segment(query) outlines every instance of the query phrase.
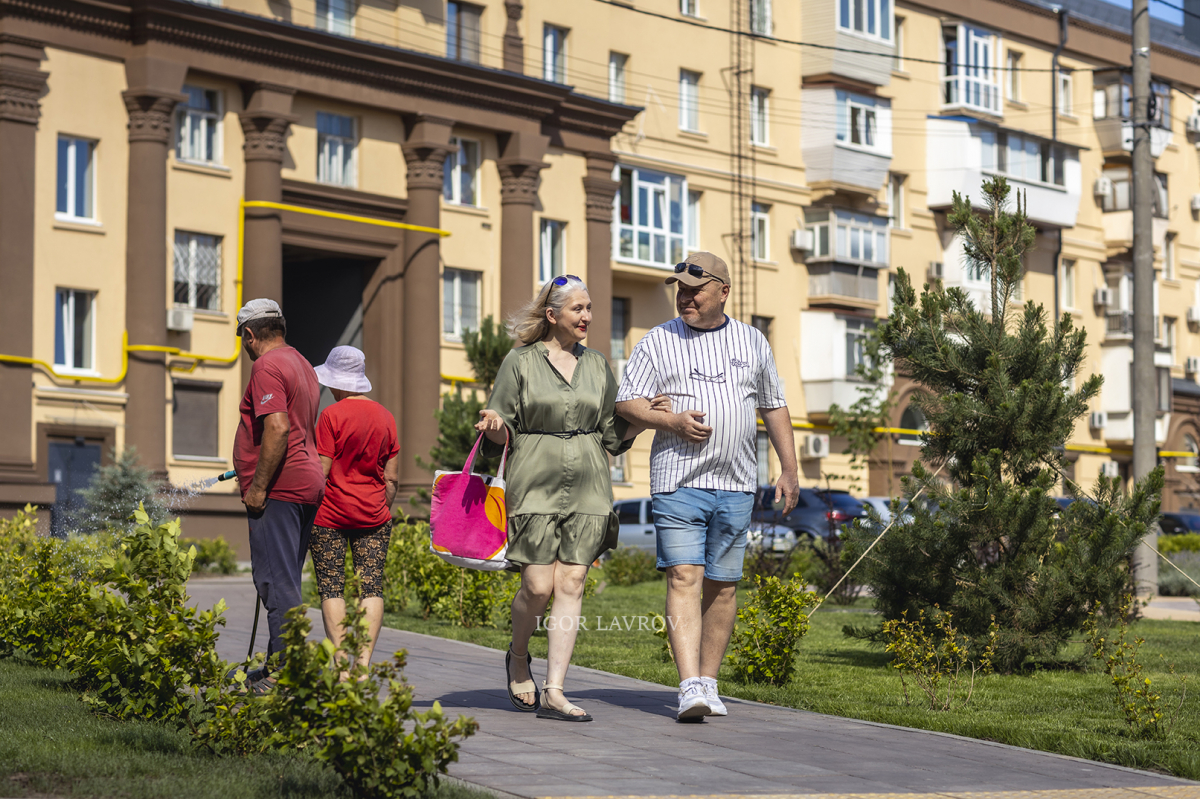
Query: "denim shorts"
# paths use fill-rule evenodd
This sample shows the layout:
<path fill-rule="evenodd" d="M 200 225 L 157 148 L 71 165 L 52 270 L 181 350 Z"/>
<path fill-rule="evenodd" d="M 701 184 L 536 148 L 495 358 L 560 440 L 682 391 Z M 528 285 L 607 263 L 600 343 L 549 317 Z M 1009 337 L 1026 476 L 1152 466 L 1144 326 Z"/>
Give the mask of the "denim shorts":
<path fill-rule="evenodd" d="M 652 495 L 652 512 L 657 535 L 657 566 L 660 570 L 677 565 L 704 565 L 706 578 L 722 582 L 737 582 L 742 576 L 744 555 L 753 506 L 754 493 L 685 488 L 669 493 L 660 493 Z"/>

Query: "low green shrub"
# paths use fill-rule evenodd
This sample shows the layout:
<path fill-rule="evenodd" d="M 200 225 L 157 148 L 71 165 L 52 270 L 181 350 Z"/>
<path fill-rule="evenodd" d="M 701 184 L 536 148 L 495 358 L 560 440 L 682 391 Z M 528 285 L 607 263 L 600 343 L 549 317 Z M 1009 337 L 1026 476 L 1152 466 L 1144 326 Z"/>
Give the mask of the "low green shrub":
<path fill-rule="evenodd" d="M 785 552 L 777 552 L 764 549 L 748 547 L 744 556 L 742 580 L 752 585 L 757 576 L 767 577 L 774 576 L 784 580 L 793 577 L 802 580 L 806 584 L 814 584 L 822 566 L 816 557 L 813 545 L 806 535 L 802 535 L 793 548 Z"/>
<path fill-rule="evenodd" d="M 427 523 L 412 521 L 401 513 L 397 513 L 393 521 L 393 530 L 384 569 L 384 586 L 383 595 L 386 612 L 403 612 L 415 596 L 419 565 L 428 558 L 437 558 L 430 551 L 430 531 Z"/>
<path fill-rule="evenodd" d="M 610 584 L 620 586 L 630 586 L 649 581 L 663 579 L 663 573 L 657 570 L 657 558 L 653 553 L 639 548 L 624 546 L 620 546 L 608 553 L 603 563 L 604 580 Z"/>
<path fill-rule="evenodd" d="M 798 645 L 809 629 L 808 610 L 818 604 L 817 594 L 805 590 L 802 579 L 783 581 L 776 577 L 760 577 L 755 580 L 757 589 L 737 612 L 737 621 L 731 642 L 730 661 L 735 679 L 744 683 L 764 683 L 776 686 L 786 684 L 793 675 Z"/>
<path fill-rule="evenodd" d="M 911 703 L 906 677 L 910 676 L 929 701 L 931 711 L 950 711 L 954 705 L 956 690 L 961 696 L 960 678 L 968 671 L 967 684 L 961 706 L 966 707 L 972 698 L 976 675 L 991 673 L 994 643 L 989 643 L 977 660 L 973 660 L 969 648 L 971 642 L 954 627 L 952 613 L 940 611 L 936 606 L 932 624 L 926 619 L 924 609 L 920 610 L 916 619 L 910 621 L 905 610 L 901 619 L 884 621 L 881 632 L 886 643 L 885 650 L 895 656 L 891 667 L 899 671 L 906 705 Z M 995 640 L 996 630 L 994 620 L 991 631 L 991 642 Z"/>
<path fill-rule="evenodd" d="M 1160 535 L 1157 539 L 1157 549 L 1164 555 L 1168 556 L 1181 552 L 1200 552 L 1200 532 L 1180 535 Z"/>
<path fill-rule="evenodd" d="M 1195 584 L 1200 583 L 1200 552 L 1188 551 L 1184 550 L 1169 556 L 1169 562 L 1159 561 L 1158 592 L 1165 596 L 1193 596 L 1200 597 L 1200 588 Z"/>
<path fill-rule="evenodd" d="M 202 573 L 228 575 L 235 574 L 238 570 L 236 553 L 223 537 L 215 538 L 181 538 L 179 543 L 180 547 L 195 547 L 196 554 L 192 567 L 192 573 Z"/>

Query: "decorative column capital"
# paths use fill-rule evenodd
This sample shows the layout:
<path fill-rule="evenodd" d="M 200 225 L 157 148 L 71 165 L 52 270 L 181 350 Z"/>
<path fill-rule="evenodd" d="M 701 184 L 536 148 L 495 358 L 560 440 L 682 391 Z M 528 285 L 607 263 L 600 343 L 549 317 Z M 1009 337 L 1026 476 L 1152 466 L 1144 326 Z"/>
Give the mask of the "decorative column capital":
<path fill-rule="evenodd" d="M 417 143 L 402 144 L 402 149 L 407 168 L 406 184 L 408 189 L 442 189 L 444 162 L 450 151 L 449 144 Z"/>
<path fill-rule="evenodd" d="M 534 205 L 537 200 L 540 171 L 549 165 L 539 161 L 502 161 L 497 164 L 501 179 L 501 205 L 517 204 Z"/>
<path fill-rule="evenodd" d="M 286 140 L 289 127 L 295 117 L 288 115 L 259 111 L 246 111 L 238 114 L 244 136 L 243 148 L 245 161 L 269 161 L 282 164 L 286 149 Z"/>
<path fill-rule="evenodd" d="M 44 47 L 41 42 L 7 34 L 0 34 L 0 120 L 36 125 L 40 115 L 40 99 L 45 89 L 49 75 L 38 68 L 44 56 Z"/>
<path fill-rule="evenodd" d="M 586 200 L 586 220 L 609 224 L 613 218 L 613 200 L 619 188 L 619 182 L 607 177 L 589 176 L 583 178 Z"/>
<path fill-rule="evenodd" d="M 128 129 L 130 142 L 153 142 L 163 144 L 170 144 L 172 132 L 172 115 L 177 104 L 187 98 L 183 95 L 149 91 L 127 90 L 121 93 L 129 116 Z"/>

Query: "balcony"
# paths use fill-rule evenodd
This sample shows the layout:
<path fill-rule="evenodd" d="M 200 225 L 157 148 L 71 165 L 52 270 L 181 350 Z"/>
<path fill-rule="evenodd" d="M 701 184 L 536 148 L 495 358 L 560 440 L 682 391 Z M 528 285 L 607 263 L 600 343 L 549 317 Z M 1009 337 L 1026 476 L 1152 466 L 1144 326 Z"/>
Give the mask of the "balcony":
<path fill-rule="evenodd" d="M 808 264 L 809 282 L 809 305 L 874 308 L 878 305 L 879 291 L 878 269 L 871 266 L 829 262 Z"/>
<path fill-rule="evenodd" d="M 874 322 L 869 318 L 825 310 L 802 310 L 800 315 L 801 329 L 801 376 L 806 411 L 809 417 L 827 415 L 832 404 L 848 407 L 860 398 L 858 389 L 864 384 L 855 376 L 855 368 L 863 356 L 863 345 L 868 328 Z"/>
<path fill-rule="evenodd" d="M 948 110 L 961 110 L 997 116 L 1002 116 L 1002 97 L 1000 84 L 991 79 L 967 75 L 949 75 L 943 79 L 943 109 Z"/>
<path fill-rule="evenodd" d="M 1094 126 L 1103 155 L 1107 156 L 1124 153 L 1131 153 L 1133 148 L 1133 128 L 1131 120 L 1115 117 L 1094 119 Z M 1150 140 L 1152 157 L 1156 159 L 1160 157 L 1171 142 L 1173 132 L 1167 128 L 1152 126 L 1150 130 L 1151 135 Z"/>
<path fill-rule="evenodd" d="M 1104 212 L 1102 218 L 1105 244 L 1110 256 L 1132 249 L 1133 239 L 1133 219 L 1132 210 Z M 1165 244 L 1168 225 L 1168 220 L 1155 216 L 1152 220 L 1152 241 L 1155 249 L 1162 253 Z"/>
<path fill-rule="evenodd" d="M 824 87 L 802 89 L 802 101 L 805 111 L 801 127 L 801 144 L 809 185 L 818 190 L 824 189 L 874 197 L 886 182 L 891 162 L 892 132 L 890 100 Z"/>

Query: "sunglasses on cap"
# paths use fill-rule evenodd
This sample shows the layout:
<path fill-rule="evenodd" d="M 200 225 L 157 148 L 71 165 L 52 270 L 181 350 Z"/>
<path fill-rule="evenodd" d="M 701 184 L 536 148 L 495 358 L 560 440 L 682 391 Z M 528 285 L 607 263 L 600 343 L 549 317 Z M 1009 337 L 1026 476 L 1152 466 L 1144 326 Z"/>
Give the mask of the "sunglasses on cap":
<path fill-rule="evenodd" d="M 728 285 L 726 281 L 718 276 L 707 271 L 697 264 L 691 264 L 684 262 L 675 264 L 674 271 L 676 274 L 686 271 L 690 276 L 698 278 L 707 276 L 718 281 L 724 285 Z"/>

